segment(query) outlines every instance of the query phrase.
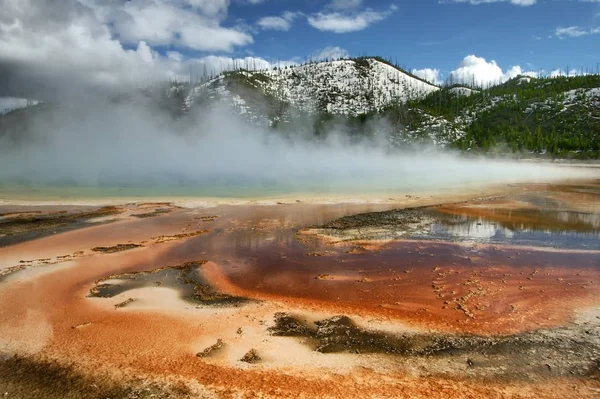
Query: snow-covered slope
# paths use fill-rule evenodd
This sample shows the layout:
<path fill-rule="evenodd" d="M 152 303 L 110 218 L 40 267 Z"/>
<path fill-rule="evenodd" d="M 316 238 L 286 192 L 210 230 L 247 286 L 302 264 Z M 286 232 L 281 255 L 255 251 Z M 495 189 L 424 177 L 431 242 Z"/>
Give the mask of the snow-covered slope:
<path fill-rule="evenodd" d="M 406 73 L 399 69 L 377 59 L 367 58 L 352 60 L 341 60 L 308 64 L 264 71 L 243 71 L 227 73 L 212 83 L 213 87 L 234 81 L 249 88 L 258 90 L 265 95 L 290 105 L 302 111 L 311 113 L 322 112 L 343 115 L 358 115 L 380 110 L 394 103 L 422 98 L 440 88 Z M 190 106 L 197 99 L 192 95 L 189 99 Z"/>
<path fill-rule="evenodd" d="M 363 59 L 361 60 L 343 60 L 310 64 L 298 67 L 269 71 L 265 73 L 270 79 L 263 85 L 266 91 L 307 111 L 321 110 L 336 114 L 356 115 L 379 110 L 396 101 L 402 102 L 421 98 L 434 91 L 439 90 L 438 87 L 411 76 L 390 65 L 374 59 Z"/>

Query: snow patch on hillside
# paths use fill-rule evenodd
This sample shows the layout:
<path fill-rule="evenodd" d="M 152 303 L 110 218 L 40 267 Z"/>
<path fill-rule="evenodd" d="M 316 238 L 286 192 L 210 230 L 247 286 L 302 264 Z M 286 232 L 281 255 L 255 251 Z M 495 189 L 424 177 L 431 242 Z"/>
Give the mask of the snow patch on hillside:
<path fill-rule="evenodd" d="M 448 90 L 449 92 L 459 96 L 471 96 L 472 94 L 479 93 L 479 92 L 480 91 L 465 87 L 454 87 Z"/>
<path fill-rule="evenodd" d="M 533 77 L 527 76 L 522 76 L 518 78 L 517 83 L 519 85 L 531 82 L 532 78 Z"/>
<path fill-rule="evenodd" d="M 443 148 L 463 137 L 467 133 L 459 127 L 442 116 L 437 116 L 431 115 L 422 110 L 414 109 L 413 111 L 419 114 L 421 121 L 419 126 L 407 132 L 407 136 L 413 141 L 424 141 L 426 138 L 431 144 Z"/>
<path fill-rule="evenodd" d="M 562 111 L 564 111 L 574 105 L 578 105 L 586 107 L 600 108 L 600 88 L 593 88 L 589 89 L 575 89 L 564 92 L 561 99 L 557 99 L 549 98 L 542 102 L 536 102 L 532 103 L 523 111 L 528 114 L 536 110 L 548 111 L 557 107 Z"/>
<path fill-rule="evenodd" d="M 590 89 L 577 89 L 568 91 L 564 93 L 564 104 L 569 105 L 578 102 L 582 102 L 596 107 L 600 106 L 600 88 L 592 88 Z"/>
<path fill-rule="evenodd" d="M 245 99 L 237 93 L 231 91 L 228 86 L 224 83 L 225 78 L 222 75 L 207 82 L 197 85 L 191 89 L 185 99 L 182 107 L 182 111 L 186 112 L 195 104 L 207 102 L 211 105 L 228 108 L 233 113 L 242 117 L 258 126 L 271 126 L 273 123 L 261 110 L 251 104 Z"/>

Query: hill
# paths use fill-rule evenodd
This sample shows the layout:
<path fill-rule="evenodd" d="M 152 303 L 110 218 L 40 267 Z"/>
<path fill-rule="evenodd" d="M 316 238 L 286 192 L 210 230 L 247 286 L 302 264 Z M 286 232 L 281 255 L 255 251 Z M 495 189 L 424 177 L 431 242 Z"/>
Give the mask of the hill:
<path fill-rule="evenodd" d="M 358 58 L 350 59 L 310 63 L 298 66 L 290 66 L 260 71 L 243 70 L 225 73 L 221 76 L 194 87 L 186 100 L 186 107 L 192 106 L 205 96 L 207 91 L 213 96 L 217 93 L 224 94 L 231 92 L 241 98 L 248 94 L 243 92 L 244 88 L 253 91 L 257 91 L 267 98 L 287 104 L 302 112 L 353 116 L 379 111 L 395 103 L 419 99 L 439 90 L 440 88 L 413 75 L 379 58 Z"/>
<path fill-rule="evenodd" d="M 341 132 L 358 137 L 375 137 L 386 140 L 392 149 L 426 145 L 451 148 L 470 153 L 498 153 L 511 156 L 577 158 L 600 158 L 600 75 L 538 78 L 519 76 L 500 85 L 487 88 L 474 88 L 462 85 L 437 87 L 378 57 L 360 58 L 318 62 L 259 71 L 237 70 L 195 83 L 173 83 L 146 88 L 136 93 L 126 93 L 110 99 L 114 102 L 135 102 L 151 109 L 167 111 L 175 120 L 187 118 L 197 108 L 205 108 L 217 104 L 259 126 L 285 136 L 300 135 L 318 138 L 331 132 Z M 28 114 L 51 111 L 52 107 L 38 106 L 19 110 L 0 116 L 0 137 L 28 131 Z"/>
<path fill-rule="evenodd" d="M 538 155 L 548 155 L 556 157 L 587 157 L 598 158 L 600 149 L 600 75 L 568 77 L 536 78 L 520 76 L 510 80 L 501 85 L 474 92 L 467 96 L 458 96 L 450 90 L 444 89 L 420 100 L 409 102 L 407 108 L 427 116 L 413 123 L 423 126 L 433 121 L 446 127 L 444 134 L 452 138 L 452 146 L 466 151 L 497 151 Z"/>

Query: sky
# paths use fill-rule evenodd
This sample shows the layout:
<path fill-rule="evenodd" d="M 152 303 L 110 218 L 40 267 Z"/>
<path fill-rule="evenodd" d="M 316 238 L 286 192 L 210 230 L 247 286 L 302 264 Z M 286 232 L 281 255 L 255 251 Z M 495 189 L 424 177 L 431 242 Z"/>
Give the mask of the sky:
<path fill-rule="evenodd" d="M 0 0 L 0 97 L 47 99 L 60 91 L 110 90 L 167 79 L 186 79 L 190 74 L 216 73 L 233 66 L 232 59 L 244 60 L 244 65 L 261 68 L 300 63 L 308 59 L 316 60 L 363 55 L 377 55 L 391 59 L 403 67 L 435 83 L 464 81 L 482 84 L 496 83 L 520 74 L 535 75 L 539 74 L 580 73 L 582 69 L 595 70 L 600 62 L 600 0 L 315 0 Z"/>

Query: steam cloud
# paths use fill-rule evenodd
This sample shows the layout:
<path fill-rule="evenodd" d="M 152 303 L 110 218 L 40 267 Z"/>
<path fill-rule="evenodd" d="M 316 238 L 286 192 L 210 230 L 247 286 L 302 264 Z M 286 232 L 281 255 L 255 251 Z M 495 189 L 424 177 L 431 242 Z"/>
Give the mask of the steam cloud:
<path fill-rule="evenodd" d="M 584 177 L 587 172 L 574 168 L 561 168 L 545 165 L 467 158 L 452 153 L 401 151 L 391 151 L 375 141 L 350 142 L 343 131 L 333 132 L 324 141 L 307 140 L 298 127 L 298 137 L 289 139 L 268 130 L 258 128 L 235 116 L 228 108 L 214 107 L 178 120 L 143 103 L 123 105 L 102 101 L 60 107 L 49 113 L 43 113 L 29 121 L 31 134 L 18 139 L 19 131 L 0 138 L 0 183 L 61 184 L 77 186 L 162 187 L 161 195 L 170 195 L 169 187 L 186 187 L 206 195 L 219 195 L 233 190 L 239 195 L 255 195 L 269 191 L 273 193 L 303 193 L 328 192 L 332 193 L 401 192 L 450 188 L 468 184 L 541 181 L 572 177 Z"/>

